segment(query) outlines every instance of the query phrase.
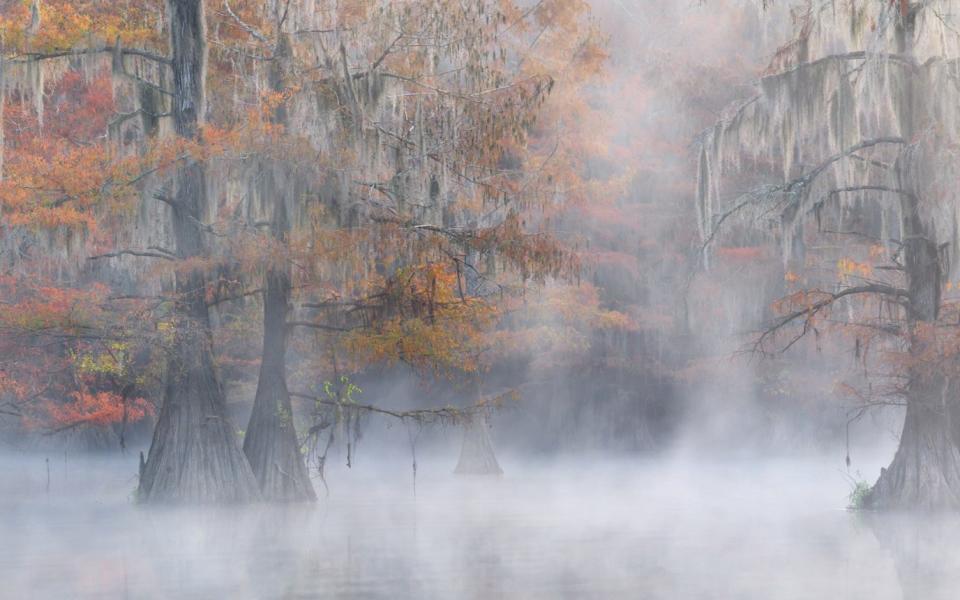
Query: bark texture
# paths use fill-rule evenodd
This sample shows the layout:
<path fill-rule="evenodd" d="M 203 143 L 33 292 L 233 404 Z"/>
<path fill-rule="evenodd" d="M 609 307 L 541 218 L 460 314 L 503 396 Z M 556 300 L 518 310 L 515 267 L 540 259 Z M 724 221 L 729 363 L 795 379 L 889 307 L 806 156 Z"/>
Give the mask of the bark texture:
<path fill-rule="evenodd" d="M 960 508 L 960 450 L 954 442 L 949 407 L 950 398 L 949 387 L 942 378 L 926 378 L 912 385 L 904 427 L 897 452 L 891 466 L 881 471 L 881 476 L 865 500 L 866 507 L 880 509 L 931 509 Z"/>
<path fill-rule="evenodd" d="M 177 272 L 175 285 L 178 299 L 173 343 L 167 367 L 164 400 L 146 464 L 142 469 L 137 499 L 149 503 L 225 503 L 258 500 L 260 496 L 252 471 L 238 444 L 236 428 L 227 419 L 226 400 L 214 366 L 211 328 L 205 296 L 206 278 L 200 270 Z M 199 0 L 168 0 L 167 7 L 171 41 L 174 88 L 172 111 L 177 134 L 186 138 L 195 138 L 204 110 L 204 85 L 206 52 L 203 1 Z M 204 233 L 201 227 L 206 203 L 206 175 L 202 163 L 188 162 L 177 169 L 171 201 L 173 230 L 178 258 L 189 259 L 204 255 Z"/>

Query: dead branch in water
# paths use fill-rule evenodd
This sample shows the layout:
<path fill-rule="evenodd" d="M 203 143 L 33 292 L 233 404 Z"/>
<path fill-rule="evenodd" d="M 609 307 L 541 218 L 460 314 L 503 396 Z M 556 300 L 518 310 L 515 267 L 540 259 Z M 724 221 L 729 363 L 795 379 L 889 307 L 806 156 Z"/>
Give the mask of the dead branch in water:
<path fill-rule="evenodd" d="M 303 393 L 290 392 L 290 396 L 311 401 L 319 405 L 328 406 L 356 411 L 383 415 L 403 421 L 413 421 L 423 424 L 454 424 L 462 422 L 477 414 L 503 406 L 508 401 L 514 398 L 516 394 L 513 390 L 494 397 L 482 399 L 467 407 L 461 408 L 449 406 L 430 409 L 417 409 L 401 411 L 387 409 L 373 405 L 330 399 Z M 320 430 L 316 426 L 308 431 L 308 435 L 316 433 Z"/>

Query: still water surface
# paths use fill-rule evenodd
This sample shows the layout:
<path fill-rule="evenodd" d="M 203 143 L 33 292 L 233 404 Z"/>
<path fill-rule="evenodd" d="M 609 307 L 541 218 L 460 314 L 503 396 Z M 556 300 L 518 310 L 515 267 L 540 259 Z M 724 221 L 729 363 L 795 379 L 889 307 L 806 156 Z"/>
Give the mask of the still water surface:
<path fill-rule="evenodd" d="M 537 463 L 502 458 L 507 475 L 498 479 L 456 478 L 442 461 L 422 465 L 414 493 L 409 466 L 370 459 L 368 466 L 331 473 L 331 494 L 315 506 L 185 510 L 140 509 L 130 503 L 136 461 L 51 460 L 51 488 L 47 493 L 44 457 L 26 456 L 0 461 L 0 598 L 268 598 L 454 598 L 841 599 L 960 598 L 960 518 L 863 515 L 844 510 L 848 485 L 834 459 L 732 463 L 701 460 L 608 460 Z"/>

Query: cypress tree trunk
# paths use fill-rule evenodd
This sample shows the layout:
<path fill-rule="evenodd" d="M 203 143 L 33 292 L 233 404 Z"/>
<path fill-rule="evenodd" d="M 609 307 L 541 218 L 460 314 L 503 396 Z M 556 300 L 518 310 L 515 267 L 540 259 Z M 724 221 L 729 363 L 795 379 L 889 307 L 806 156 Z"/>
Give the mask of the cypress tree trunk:
<path fill-rule="evenodd" d="M 939 372 L 937 364 L 923 364 L 920 358 L 926 350 L 926 341 L 918 338 L 915 329 L 918 325 L 931 324 L 937 320 L 940 298 L 940 265 L 936 244 L 919 233 L 919 220 L 911 220 L 911 228 L 905 228 L 905 233 L 916 232 L 905 241 L 905 265 L 910 282 L 908 316 L 911 337 L 906 395 L 907 411 L 898 449 L 891 466 L 881 471 L 881 476 L 866 499 L 866 505 L 871 508 L 900 509 L 934 509 L 960 507 L 960 451 L 954 438 L 953 415 L 956 409 L 955 390 L 949 384 L 949 379 Z"/>
<path fill-rule="evenodd" d="M 464 436 L 459 460 L 454 472 L 463 475 L 502 475 L 503 472 L 496 458 L 490 438 L 486 416 L 480 414 L 475 414 L 464 425 Z"/>
<path fill-rule="evenodd" d="M 286 383 L 285 361 L 286 351 L 286 319 L 289 307 L 290 278 L 283 269 L 272 269 L 267 273 L 264 297 L 264 328 L 263 353 L 256 396 L 243 447 L 265 499 L 277 501 L 311 501 L 316 499 L 301 453 L 293 421 L 292 406 Z"/>
<path fill-rule="evenodd" d="M 138 497 L 143 502 L 226 503 L 256 500 L 260 497 L 253 474 L 237 442 L 236 431 L 227 418 L 225 396 L 215 371 L 209 314 L 205 298 L 206 278 L 200 270 L 176 273 L 177 294 L 175 338 L 167 367 L 164 400 L 146 464 L 142 468 Z M 174 90 L 172 111 L 177 134 L 185 138 L 195 138 L 204 112 L 204 87 L 206 54 L 203 0 L 168 0 L 167 7 L 170 28 Z M 190 162 L 178 168 L 174 178 L 174 191 L 171 200 L 173 229 L 178 257 L 184 259 L 204 256 L 202 223 L 206 201 L 206 179 L 203 164 Z"/>
<path fill-rule="evenodd" d="M 934 509 L 960 507 L 960 451 L 954 439 L 952 416 L 956 408 L 956 401 L 948 378 L 941 373 L 939 364 L 923 364 L 921 357 L 925 354 L 927 341 L 918 334 L 918 326 L 933 325 L 939 316 L 941 269 L 937 245 L 931 233 L 922 226 L 918 197 L 906 193 L 902 202 L 905 268 L 909 285 L 907 319 L 910 330 L 909 366 L 905 393 L 907 408 L 904 426 L 897 452 L 890 467 L 881 471 L 881 476 L 867 497 L 865 504 L 871 508 L 900 509 Z"/>
<path fill-rule="evenodd" d="M 314 501 L 316 497 L 301 453 L 293 420 L 292 406 L 286 382 L 287 317 L 290 307 L 291 280 L 288 265 L 283 263 L 269 267 L 265 277 L 263 350 L 257 390 L 243 448 L 265 499 L 276 501 Z M 264 165 L 259 178 L 260 198 L 272 198 L 271 235 L 282 244 L 287 242 L 290 227 L 284 190 L 288 185 L 279 185 L 282 174 L 278 177 L 271 165 Z M 284 34 L 278 33 L 280 37 L 269 74 L 269 85 L 274 92 L 282 92 L 284 85 L 284 71 L 289 54 L 289 44 Z M 286 110 L 281 103 L 271 117 L 275 123 L 286 124 Z"/>
<path fill-rule="evenodd" d="M 912 382 L 908 398 L 906 418 L 898 450 L 890 467 L 881 471 L 881 476 L 866 499 L 866 507 L 888 509 L 929 509 L 960 508 L 960 450 L 954 442 L 949 409 L 950 397 L 945 379 L 941 377 L 927 376 Z"/>

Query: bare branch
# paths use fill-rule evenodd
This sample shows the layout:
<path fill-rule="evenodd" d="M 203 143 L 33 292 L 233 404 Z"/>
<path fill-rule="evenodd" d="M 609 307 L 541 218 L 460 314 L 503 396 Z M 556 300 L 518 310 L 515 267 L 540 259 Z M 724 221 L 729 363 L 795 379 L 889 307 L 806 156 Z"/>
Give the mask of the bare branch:
<path fill-rule="evenodd" d="M 353 331 L 354 329 L 304 321 L 287 322 L 287 327 L 291 328 L 296 327 L 302 327 L 334 332 L 340 332 L 340 333 Z"/>
<path fill-rule="evenodd" d="M 88 260 L 99 260 L 109 258 L 116 258 L 126 255 L 138 257 L 155 258 L 171 261 L 177 260 L 176 258 L 170 255 L 158 252 L 130 250 L 121 250 L 115 252 L 92 256 L 88 257 Z"/>
<path fill-rule="evenodd" d="M 269 42 L 266 37 L 255 28 L 244 22 L 232 9 L 228 0 L 224 0 L 223 4 L 231 18 L 245 31 L 260 42 L 269 45 Z"/>
<path fill-rule="evenodd" d="M 796 193 L 807 187 L 832 165 L 841 160 L 865 149 L 884 144 L 907 145 L 907 140 L 901 137 L 881 137 L 865 140 L 845 150 L 831 156 L 805 174 L 774 188 L 787 193 Z M 905 193 L 899 190 L 889 190 Z"/>
<path fill-rule="evenodd" d="M 22 59 L 13 59 L 7 62 L 16 63 L 23 63 L 33 61 L 41 61 L 74 56 L 116 52 L 118 48 L 112 45 L 99 47 L 79 49 L 57 49 L 44 52 L 26 52 L 19 55 L 23 57 Z M 119 48 L 120 53 L 125 56 L 130 55 L 148 59 L 163 65 L 169 65 L 173 63 L 169 58 L 146 50 L 133 48 Z"/>
<path fill-rule="evenodd" d="M 260 294 L 264 291 L 261 287 L 257 289 L 252 290 L 229 296 L 221 297 L 207 303 L 208 307 L 216 306 L 222 303 Z"/>
<path fill-rule="evenodd" d="M 308 400 L 322 405 L 355 410 L 387 416 L 403 421 L 410 420 L 429 423 L 444 422 L 457 422 L 468 418 L 475 414 L 486 411 L 507 399 L 513 392 L 509 392 L 492 398 L 485 398 L 465 408 L 458 408 L 449 406 L 440 408 L 399 411 L 386 409 L 372 405 L 354 403 L 320 397 L 302 393 L 291 392 L 289 396 Z M 308 434 L 316 433 L 318 431 L 310 430 Z"/>
<path fill-rule="evenodd" d="M 781 330 L 799 319 L 803 318 L 803 327 L 800 333 L 796 336 L 784 347 L 780 350 L 782 354 L 808 333 L 812 325 L 812 320 L 818 313 L 844 297 L 862 294 L 874 294 L 901 299 L 909 298 L 909 291 L 884 284 L 875 283 L 861 286 L 850 287 L 835 293 L 824 292 L 819 290 L 814 291 L 825 295 L 825 297 L 809 306 L 801 308 L 778 319 L 760 335 L 753 347 L 755 353 L 764 354 L 763 345 L 771 337 Z"/>
<path fill-rule="evenodd" d="M 396 44 L 405 36 L 401 33 L 389 44 L 383 52 L 372 64 L 369 70 L 371 72 L 375 71 L 380 65 L 389 55 Z"/>

